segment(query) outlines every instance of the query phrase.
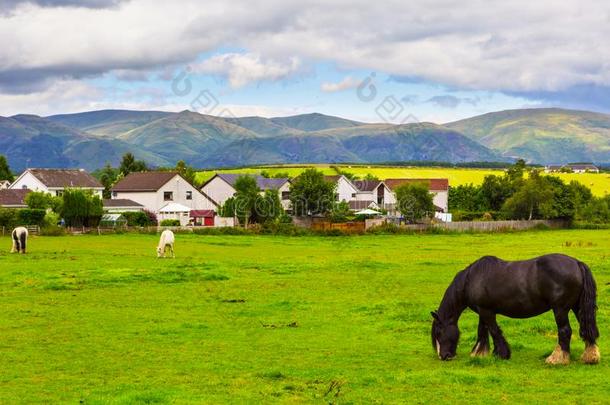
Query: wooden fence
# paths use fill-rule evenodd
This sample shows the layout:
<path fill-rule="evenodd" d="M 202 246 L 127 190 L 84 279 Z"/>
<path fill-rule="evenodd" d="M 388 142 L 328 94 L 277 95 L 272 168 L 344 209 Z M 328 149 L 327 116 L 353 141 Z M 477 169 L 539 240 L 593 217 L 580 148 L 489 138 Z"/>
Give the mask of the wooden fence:
<path fill-rule="evenodd" d="M 311 229 L 315 231 L 325 231 L 338 230 L 345 233 L 363 233 L 365 230 L 365 222 L 355 222 L 337 223 L 325 222 L 313 222 L 311 225 Z"/>
<path fill-rule="evenodd" d="M 408 229 L 425 231 L 434 228 L 438 228 L 453 231 L 462 232 L 466 231 L 491 232 L 517 230 L 526 230 L 542 226 L 554 229 L 559 229 L 569 227 L 569 222 L 562 220 L 508 220 L 504 221 L 487 221 L 465 222 L 456 222 L 427 224 L 401 225 Z"/>

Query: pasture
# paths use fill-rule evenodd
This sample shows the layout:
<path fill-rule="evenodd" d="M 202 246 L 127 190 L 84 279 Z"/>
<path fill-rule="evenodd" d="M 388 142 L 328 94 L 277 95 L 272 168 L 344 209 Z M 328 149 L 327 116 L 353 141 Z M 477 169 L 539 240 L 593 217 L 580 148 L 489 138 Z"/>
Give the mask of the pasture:
<path fill-rule="evenodd" d="M 501 175 L 504 170 L 496 169 L 456 168 L 430 167 L 406 167 L 363 165 L 353 165 L 349 166 L 339 166 L 340 170 L 362 177 L 370 173 L 381 179 L 394 178 L 448 178 L 451 186 L 471 183 L 477 185 L 482 183 L 485 176 L 492 174 Z M 595 196 L 604 196 L 610 193 L 610 173 L 595 174 L 591 173 L 580 174 L 570 173 L 553 173 L 552 175 L 559 177 L 567 182 L 575 180 L 589 187 Z M 302 171 L 309 167 L 314 167 L 328 175 L 338 174 L 330 165 L 288 166 L 266 166 L 237 169 L 218 170 L 218 172 L 258 174 L 264 170 L 271 174 L 286 173 L 292 177 L 299 175 Z M 217 171 L 202 171 L 197 174 L 198 181 L 205 181 L 213 176 Z"/>
<path fill-rule="evenodd" d="M 131 235 L 31 237 L 28 255 L 9 254 L 10 238 L 0 238 L 0 396 L 2 403 L 233 403 L 606 403 L 610 395 L 610 240 L 607 231 L 564 230 L 500 234 L 420 235 L 332 237 L 221 236 L 176 235 L 176 259 L 156 259 L 157 235 Z M 477 318 L 468 310 L 459 322 L 462 333 L 456 361 L 440 362 L 430 343 L 431 310 L 435 309 L 455 273 L 486 253 L 514 260 L 560 251 L 589 263 L 598 284 L 601 365 L 587 366 L 578 361 L 583 349 L 573 315 L 572 365 L 552 367 L 543 362 L 556 345 L 556 327 L 551 313 L 528 320 L 497 318 L 514 353 L 511 361 L 468 357 L 476 336 Z"/>

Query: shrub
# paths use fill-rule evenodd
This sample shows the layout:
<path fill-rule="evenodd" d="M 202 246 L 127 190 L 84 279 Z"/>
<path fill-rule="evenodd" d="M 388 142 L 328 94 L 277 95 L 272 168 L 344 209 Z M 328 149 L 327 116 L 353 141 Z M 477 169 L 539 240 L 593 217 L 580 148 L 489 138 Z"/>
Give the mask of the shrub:
<path fill-rule="evenodd" d="M 149 226 L 153 226 L 157 224 L 156 217 L 154 222 L 152 221 L 150 216 L 145 212 L 143 211 L 133 211 L 129 212 L 125 212 L 121 213 L 127 221 L 127 226 L 138 226 L 142 227 Z"/>
<path fill-rule="evenodd" d="M 4 209 L 0 208 L 0 226 L 7 229 L 11 229 L 18 226 L 18 210 L 12 209 Z"/>
<path fill-rule="evenodd" d="M 165 219 L 160 222 L 160 226 L 168 227 L 179 226 L 180 226 L 180 221 L 176 219 Z"/>
<path fill-rule="evenodd" d="M 42 226 L 44 223 L 44 219 L 47 212 L 43 209 L 22 209 L 18 211 L 18 220 L 21 225 L 35 225 Z"/>
<path fill-rule="evenodd" d="M 43 236 L 63 236 L 67 233 L 66 232 L 65 228 L 55 225 L 46 225 L 40 229 L 40 234 Z"/>

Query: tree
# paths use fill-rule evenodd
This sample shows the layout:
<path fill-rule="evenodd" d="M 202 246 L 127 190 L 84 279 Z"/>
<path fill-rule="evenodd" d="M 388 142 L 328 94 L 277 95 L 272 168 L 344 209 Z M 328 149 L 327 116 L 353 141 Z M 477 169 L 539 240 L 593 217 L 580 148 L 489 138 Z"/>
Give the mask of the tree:
<path fill-rule="evenodd" d="M 267 189 L 262 196 L 259 194 L 256 199 L 255 208 L 255 220 L 259 223 L 266 223 L 275 222 L 283 212 L 278 190 L 274 189 Z"/>
<path fill-rule="evenodd" d="M 433 201 L 433 197 L 427 185 L 422 183 L 414 183 L 412 184 L 405 184 L 396 188 L 395 192 L 397 201 L 397 207 L 405 219 L 412 223 L 425 217 L 436 210 Z"/>
<path fill-rule="evenodd" d="M 449 199 L 448 203 L 450 211 L 460 211 L 475 212 L 489 210 L 485 201 L 483 200 L 481 186 L 476 186 L 472 184 L 463 184 L 465 185 L 452 186 L 449 190 Z"/>
<path fill-rule="evenodd" d="M 376 176 L 370 173 L 367 173 L 363 178 L 363 180 L 368 181 L 379 181 L 380 179 Z"/>
<path fill-rule="evenodd" d="M 481 186 L 480 194 L 482 206 L 480 208 L 483 210 L 499 211 L 502 207 L 507 199 L 512 196 L 516 189 L 518 179 L 517 174 L 513 173 L 512 175 L 499 176 L 491 175 L 485 176 L 484 180 Z"/>
<path fill-rule="evenodd" d="M 27 194 L 25 198 L 25 202 L 27 206 L 31 209 L 44 209 L 42 210 L 51 209 L 58 214 L 61 210 L 61 207 L 63 202 L 61 197 L 56 197 L 44 192 L 36 192 L 32 191 Z"/>
<path fill-rule="evenodd" d="M 0 180 L 9 180 L 7 181 L 12 182 L 14 181 L 14 177 L 12 171 L 11 171 L 7 160 L 5 156 L 4 155 L 0 155 Z"/>
<path fill-rule="evenodd" d="M 555 192 L 553 186 L 536 171 L 531 171 L 528 179 L 523 184 L 505 203 L 502 209 L 507 213 L 509 217 L 517 219 L 551 218 L 557 215 L 554 204 Z"/>
<path fill-rule="evenodd" d="M 93 194 L 90 190 L 66 189 L 63 194 L 63 204 L 61 213 L 66 223 L 66 225 L 76 227 L 84 226 L 88 227 L 97 226 L 103 214 L 103 206 L 102 201 L 98 196 Z"/>
<path fill-rule="evenodd" d="M 111 198 L 111 190 L 113 186 L 116 182 L 120 173 L 120 171 L 114 168 L 108 163 L 107 163 L 103 169 L 99 172 L 99 176 L 98 178 L 104 187 L 103 196 L 104 198 L 109 199 Z"/>
<path fill-rule="evenodd" d="M 236 212 L 241 221 L 243 217 L 244 225 L 247 228 L 250 221 L 255 214 L 255 210 L 256 204 L 260 191 L 255 178 L 252 176 L 247 175 L 237 176 L 234 186 L 236 192 L 234 196 Z"/>
<path fill-rule="evenodd" d="M 134 155 L 129 152 L 123 155 L 119 170 L 126 177 L 129 173 L 136 172 L 140 172 L 148 170 L 147 166 L 145 162 L 141 160 L 136 160 Z"/>
<path fill-rule="evenodd" d="M 192 185 L 198 189 L 199 184 L 197 184 L 196 180 L 196 172 L 194 168 L 188 165 L 182 160 L 177 162 L 175 169 L 180 175 Z"/>
<path fill-rule="evenodd" d="M 312 168 L 306 170 L 291 183 L 290 190 L 290 198 L 294 214 L 298 216 L 325 214 L 329 212 L 332 207 L 335 200 L 335 191 L 336 185 L 325 180 L 322 172 Z"/>
<path fill-rule="evenodd" d="M 335 223 L 339 223 L 346 222 L 351 214 L 351 209 L 350 211 L 349 203 L 345 201 L 341 201 L 334 204 L 330 214 L 331 221 Z"/>
<path fill-rule="evenodd" d="M 527 166 L 525 160 L 520 159 L 505 172 L 507 176 L 511 182 L 517 182 L 523 179 Z"/>

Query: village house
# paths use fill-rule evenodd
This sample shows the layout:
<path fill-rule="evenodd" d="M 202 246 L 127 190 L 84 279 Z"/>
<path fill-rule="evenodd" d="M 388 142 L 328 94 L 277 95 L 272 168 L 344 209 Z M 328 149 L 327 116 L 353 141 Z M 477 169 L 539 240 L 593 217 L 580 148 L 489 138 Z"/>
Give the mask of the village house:
<path fill-rule="evenodd" d="M 418 183 L 425 184 L 429 187 L 429 191 L 433 194 L 433 202 L 439 212 L 448 213 L 448 203 L 449 183 L 448 179 L 386 179 L 384 182 L 391 191 L 395 199 L 395 190 L 401 185 Z M 386 205 L 386 209 L 392 209 L 391 204 L 396 204 L 394 199 L 394 203 L 388 204 Z"/>
<path fill-rule="evenodd" d="M 49 193 L 55 196 L 61 196 L 65 189 L 71 188 L 85 190 L 90 190 L 101 198 L 104 189 L 103 185 L 89 173 L 82 169 L 27 169 L 10 185 L 9 189 L 27 189 L 33 191 L 44 192 Z"/>
<path fill-rule="evenodd" d="M 112 189 L 112 200 L 129 200 L 156 214 L 159 221 L 166 219 L 174 219 L 179 220 L 181 225 L 185 226 L 193 222 L 191 212 L 202 210 L 216 210 L 218 206 L 217 202 L 197 189 L 176 172 L 141 172 L 130 174 L 118 182 Z"/>
<path fill-rule="evenodd" d="M 343 201 L 348 202 L 357 200 L 357 195 L 359 191 L 357 187 L 344 175 L 323 176 L 327 182 L 330 182 L 336 185 L 335 194 L 336 201 L 339 202 Z"/>
<path fill-rule="evenodd" d="M 379 208 L 383 208 L 387 204 L 395 204 L 396 202 L 395 196 L 391 189 L 386 184 L 384 181 L 374 180 L 356 180 L 352 182 L 358 190 L 356 197 L 356 201 L 365 201 L 374 202 Z"/>
<path fill-rule="evenodd" d="M 233 173 L 229 174 L 225 173 L 218 173 L 203 184 L 200 191 L 209 196 L 220 205 L 224 204 L 226 200 L 234 196 L 236 192 L 234 186 L 238 177 L 248 175 L 255 178 L 258 187 L 262 193 L 272 189 L 278 191 L 283 210 L 290 210 L 290 180 L 287 178 L 266 178 L 260 175 L 240 174 Z"/>
<path fill-rule="evenodd" d="M 31 190 L 25 189 L 0 189 L 0 208 L 17 208 L 15 209 L 23 208 L 28 208 L 25 199 L 26 195 L 31 192 Z"/>

